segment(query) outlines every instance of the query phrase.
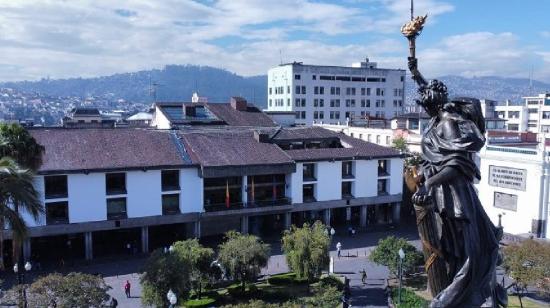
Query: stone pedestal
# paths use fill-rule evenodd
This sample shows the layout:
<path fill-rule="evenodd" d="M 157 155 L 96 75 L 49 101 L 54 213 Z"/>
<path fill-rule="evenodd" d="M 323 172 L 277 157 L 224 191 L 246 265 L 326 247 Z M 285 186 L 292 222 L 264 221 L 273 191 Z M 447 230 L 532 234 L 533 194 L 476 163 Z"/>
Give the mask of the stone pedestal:
<path fill-rule="evenodd" d="M 245 216 L 241 217 L 241 233 L 244 234 L 248 234 L 249 230 L 249 218 L 248 216 Z"/>
<path fill-rule="evenodd" d="M 392 217 L 393 223 L 398 224 L 400 221 L 400 217 L 401 203 L 397 202 L 392 204 Z"/>
<path fill-rule="evenodd" d="M 292 213 L 290 212 L 286 213 L 284 213 L 284 219 L 285 229 L 288 230 L 289 230 L 292 224 Z"/>
<path fill-rule="evenodd" d="M 26 238 L 23 242 L 23 260 L 26 262 L 30 260 L 31 256 L 31 240 L 30 238 Z"/>
<path fill-rule="evenodd" d="M 367 205 L 363 205 L 360 209 L 360 227 L 362 228 L 366 228 L 368 223 L 368 210 Z"/>
<path fill-rule="evenodd" d="M 351 220 L 352 212 L 351 214 L 352 210 L 351 212 L 351 207 L 346 207 L 346 222 L 348 222 L 348 224 Z"/>
<path fill-rule="evenodd" d="M 198 220 L 194 222 L 194 237 L 198 239 L 199 238 L 201 237 L 201 224 L 200 220 Z"/>
<path fill-rule="evenodd" d="M 323 212 L 323 220 L 325 225 L 327 225 L 327 226 L 331 224 L 331 209 L 325 209 Z"/>
<path fill-rule="evenodd" d="M 92 232 L 86 232 L 85 234 L 84 232 L 85 259 L 88 260 L 92 260 L 93 258 L 93 241 Z"/>

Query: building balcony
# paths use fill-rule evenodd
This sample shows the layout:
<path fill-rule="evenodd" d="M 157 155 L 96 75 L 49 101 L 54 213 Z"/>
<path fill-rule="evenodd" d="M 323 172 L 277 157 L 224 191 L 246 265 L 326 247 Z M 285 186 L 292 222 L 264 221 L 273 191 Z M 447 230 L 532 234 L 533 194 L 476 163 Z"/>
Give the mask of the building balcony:
<path fill-rule="evenodd" d="M 292 203 L 292 202 L 291 198 L 283 197 L 275 199 L 256 200 L 252 201 L 251 201 L 247 203 L 247 207 L 260 207 L 279 206 L 288 205 Z"/>
<path fill-rule="evenodd" d="M 216 212 L 221 211 L 236 210 L 244 208 L 243 203 L 241 202 L 233 202 L 228 204 L 226 203 L 217 203 L 206 205 L 204 205 L 204 208 L 205 212 Z"/>

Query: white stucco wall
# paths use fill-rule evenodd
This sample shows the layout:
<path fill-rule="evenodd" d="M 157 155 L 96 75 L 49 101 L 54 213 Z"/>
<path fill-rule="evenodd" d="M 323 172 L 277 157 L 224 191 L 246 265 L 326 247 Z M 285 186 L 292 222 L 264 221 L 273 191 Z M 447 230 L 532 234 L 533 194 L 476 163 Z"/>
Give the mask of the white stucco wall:
<path fill-rule="evenodd" d="M 107 220 L 106 194 L 105 173 L 91 173 L 89 174 L 72 174 L 67 177 L 69 209 L 69 222 L 74 223 Z"/>
<path fill-rule="evenodd" d="M 296 172 L 293 173 L 288 176 L 287 177 L 287 181 L 290 176 L 290 182 L 286 182 L 291 184 L 289 186 L 290 188 L 290 196 L 292 199 L 292 203 L 302 203 L 303 201 L 303 189 L 302 191 L 303 183 L 303 163 L 297 163 L 296 166 Z"/>
<path fill-rule="evenodd" d="M 515 234 L 525 234 L 531 232 L 532 219 L 539 219 L 539 211 L 542 206 L 542 199 L 543 193 L 541 188 L 543 170 L 542 167 L 542 162 L 537 155 L 529 155 L 482 150 L 480 164 L 481 180 L 475 185 L 479 195 L 479 198 L 487 214 L 496 226 L 498 223 L 498 214 L 504 214 L 502 217 L 502 223 L 505 232 Z M 513 168 L 526 170 L 526 186 L 525 191 L 516 189 L 497 187 L 489 185 L 489 165 L 501 167 Z M 494 206 L 494 191 L 508 194 L 517 195 L 517 211 L 500 208 Z"/>
<path fill-rule="evenodd" d="M 403 160 L 399 158 L 389 159 L 389 170 L 390 176 L 388 185 L 388 193 L 392 195 L 395 194 L 401 194 L 403 189 L 403 170 L 404 166 L 403 164 Z"/>
<path fill-rule="evenodd" d="M 182 213 L 203 212 L 203 192 L 204 194 L 203 185 L 203 179 L 198 176 L 198 170 L 195 168 L 191 168 L 187 169 L 182 169 L 180 172 L 180 185 L 181 189 L 180 200 L 180 209 Z"/>
<path fill-rule="evenodd" d="M 353 195 L 358 198 L 363 197 L 369 197 L 377 195 L 377 189 L 378 169 L 376 160 L 357 160 L 354 165 L 355 165 L 354 175 L 355 177 L 355 182 Z"/>
<path fill-rule="evenodd" d="M 161 190 L 161 170 L 149 170 L 147 171 L 131 171 L 126 173 L 127 205 L 127 210 L 128 218 L 162 215 Z"/>
<path fill-rule="evenodd" d="M 161 110 L 157 107 L 155 107 L 155 113 L 154 111 L 153 117 L 151 121 L 151 126 L 155 127 L 159 129 L 170 129 L 171 127 L 170 121 L 168 119 Z"/>
<path fill-rule="evenodd" d="M 317 184 L 315 187 L 315 196 L 317 201 L 324 201 L 342 199 L 341 188 L 342 177 L 341 174 L 342 163 L 339 161 L 332 162 L 316 162 L 316 172 Z"/>

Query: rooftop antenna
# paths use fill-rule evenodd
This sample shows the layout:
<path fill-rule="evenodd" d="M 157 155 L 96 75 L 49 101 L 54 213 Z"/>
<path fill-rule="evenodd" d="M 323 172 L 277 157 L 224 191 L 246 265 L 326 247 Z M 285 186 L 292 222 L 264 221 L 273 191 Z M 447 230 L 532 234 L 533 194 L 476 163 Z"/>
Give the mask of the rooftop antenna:
<path fill-rule="evenodd" d="M 280 65 L 284 64 L 283 63 L 282 53 L 282 49 L 279 49 L 280 59 Z"/>
<path fill-rule="evenodd" d="M 531 64 L 529 75 L 529 85 L 528 92 L 530 96 L 533 95 L 533 86 L 532 82 L 533 76 L 533 65 Z"/>
<path fill-rule="evenodd" d="M 414 0 L 411 0 L 411 4 L 410 9 L 411 20 L 415 19 L 414 18 Z"/>

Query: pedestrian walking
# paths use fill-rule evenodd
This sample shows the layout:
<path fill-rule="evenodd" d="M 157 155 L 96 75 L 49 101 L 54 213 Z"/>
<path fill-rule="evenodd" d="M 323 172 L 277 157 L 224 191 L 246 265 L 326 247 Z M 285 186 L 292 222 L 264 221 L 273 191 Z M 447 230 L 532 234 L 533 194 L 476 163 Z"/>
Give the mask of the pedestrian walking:
<path fill-rule="evenodd" d="M 365 269 L 363 268 L 362 272 L 361 273 L 361 279 L 363 284 L 366 284 L 367 274 Z"/>
<path fill-rule="evenodd" d="M 127 280 L 124 286 L 125 293 L 128 299 L 129 298 L 131 297 L 130 288 L 131 290 L 131 285 L 129 281 L 130 280 Z"/>
<path fill-rule="evenodd" d="M 351 233 L 352 233 L 352 237 L 355 237 L 356 231 L 354 228 L 352 228 Z"/>
<path fill-rule="evenodd" d="M 112 308 L 116 308 L 118 305 L 118 301 L 113 297 L 111 298 L 110 307 Z"/>
<path fill-rule="evenodd" d="M 337 253 L 338 258 L 340 258 L 341 254 L 341 249 L 342 245 L 339 241 L 336 245 Z"/>

